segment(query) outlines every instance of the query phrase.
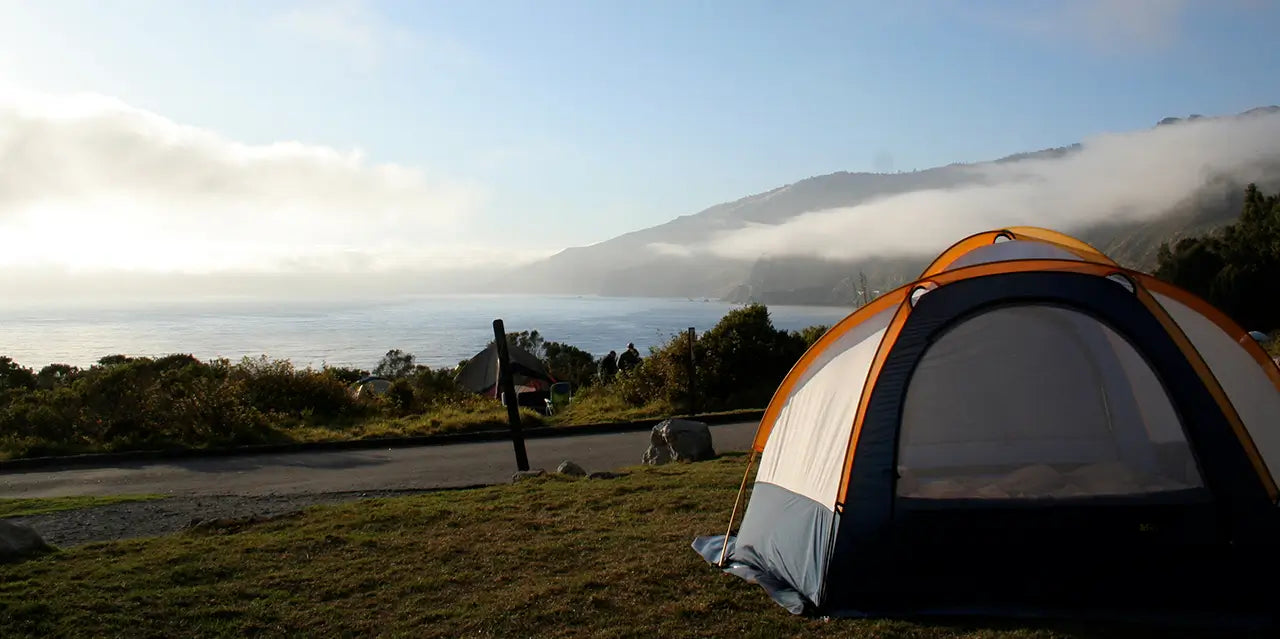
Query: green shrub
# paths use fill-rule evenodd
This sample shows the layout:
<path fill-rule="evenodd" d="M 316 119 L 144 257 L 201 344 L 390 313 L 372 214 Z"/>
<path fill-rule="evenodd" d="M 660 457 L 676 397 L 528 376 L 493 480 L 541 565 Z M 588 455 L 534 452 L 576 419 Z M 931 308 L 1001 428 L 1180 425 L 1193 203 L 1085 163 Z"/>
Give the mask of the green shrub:
<path fill-rule="evenodd" d="M 454 369 L 413 365 L 413 355 L 392 349 L 379 366 L 395 378 L 388 394 L 355 397 L 348 388 L 367 371 L 343 367 L 297 369 L 290 361 L 248 357 L 235 364 L 223 358 L 204 362 L 187 353 L 153 358 L 110 355 L 86 369 L 53 363 L 36 372 L 0 355 L 0 452 L 9 456 L 149 448 L 221 446 L 270 442 L 293 437 L 316 438 L 390 432 L 403 428 L 456 429 L 499 427 L 506 423 L 506 411 L 491 398 L 475 395 L 456 385 Z M 574 384 L 574 403 L 555 418 L 558 423 L 580 423 L 656 416 L 689 410 L 689 337 L 683 331 L 650 352 L 641 365 L 603 384 L 596 380 L 596 362 L 590 353 L 563 343 L 545 342 L 536 331 L 508 334 L 512 342 L 542 357 L 554 376 Z M 701 411 L 762 407 L 796 359 L 825 332 L 826 327 L 811 327 L 795 333 L 774 329 L 765 306 L 756 305 L 734 310 L 692 344 L 697 364 L 697 406 Z M 535 411 L 521 410 L 528 424 L 543 422 Z"/>
<path fill-rule="evenodd" d="M 415 401 L 414 385 L 409 379 L 401 378 L 395 380 L 387 390 L 386 397 L 389 404 L 396 415 L 401 416 L 417 413 L 417 405 Z"/>
<path fill-rule="evenodd" d="M 271 360 L 262 356 L 255 359 L 245 357 L 230 373 L 231 379 L 242 382 L 248 404 L 264 413 L 300 418 L 306 416 L 333 418 L 358 412 L 358 406 L 344 384 L 336 375 L 307 369 L 299 371 L 288 360 Z"/>
<path fill-rule="evenodd" d="M 428 367 L 419 365 L 409 379 L 413 390 L 418 398 L 418 410 L 423 410 L 435 405 L 446 404 L 465 396 L 473 394 L 459 386 L 454 379 L 455 372 L 447 369 L 441 369 L 433 370 Z"/>
<path fill-rule="evenodd" d="M 699 338 L 696 348 L 699 380 L 700 404 L 704 410 L 717 410 L 766 406 L 778 386 L 806 349 L 805 341 L 796 334 L 776 329 L 773 325 L 765 305 L 754 304 L 731 311 L 712 329 Z"/>
<path fill-rule="evenodd" d="M 1280 327 L 1280 298 L 1271 292 L 1275 282 L 1280 280 L 1280 194 L 1265 195 L 1252 184 L 1246 188 L 1240 217 L 1233 223 L 1206 235 L 1181 239 L 1171 247 L 1166 243 L 1159 248 L 1156 276 L 1198 295 L 1224 312 L 1247 330 L 1271 331 Z"/>
<path fill-rule="evenodd" d="M 555 342 L 545 342 L 542 346 L 547 367 L 552 376 L 561 381 L 568 381 L 573 388 L 581 388 L 591 385 L 595 380 L 597 373 L 597 363 L 592 354 L 571 345 Z"/>

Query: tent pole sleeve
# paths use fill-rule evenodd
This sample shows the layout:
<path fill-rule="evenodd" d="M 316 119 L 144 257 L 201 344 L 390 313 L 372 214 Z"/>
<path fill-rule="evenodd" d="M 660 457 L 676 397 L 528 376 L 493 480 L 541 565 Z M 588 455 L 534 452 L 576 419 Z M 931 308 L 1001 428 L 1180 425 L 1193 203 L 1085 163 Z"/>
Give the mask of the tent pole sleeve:
<path fill-rule="evenodd" d="M 724 542 L 720 558 L 717 565 L 723 567 L 727 555 L 728 541 L 728 537 L 732 532 L 734 521 L 741 502 L 756 455 L 756 451 L 752 449 L 738 494 L 735 500 Z"/>

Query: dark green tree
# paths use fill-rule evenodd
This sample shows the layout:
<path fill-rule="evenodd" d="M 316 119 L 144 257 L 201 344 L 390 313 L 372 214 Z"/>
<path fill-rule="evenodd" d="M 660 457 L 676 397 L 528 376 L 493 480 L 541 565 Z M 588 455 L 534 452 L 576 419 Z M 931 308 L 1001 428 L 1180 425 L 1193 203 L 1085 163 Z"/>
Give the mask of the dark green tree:
<path fill-rule="evenodd" d="M 597 372 L 596 362 L 592 354 L 574 346 L 557 342 L 545 342 L 543 349 L 543 360 L 552 376 L 558 380 L 567 381 L 575 388 L 586 386 L 593 382 Z"/>
<path fill-rule="evenodd" d="M 410 353 L 406 353 L 398 349 L 392 349 L 387 352 L 374 370 L 372 374 L 390 379 L 398 379 L 412 374 L 415 369 L 415 356 Z"/>
<path fill-rule="evenodd" d="M 0 356 L 0 392 L 21 389 L 33 389 L 37 386 L 36 374 L 29 368 L 23 367 L 7 356 Z"/>
<path fill-rule="evenodd" d="M 508 345 L 519 348 L 531 354 L 540 359 L 545 358 L 545 340 L 538 330 L 525 331 L 507 332 L 506 335 Z M 486 346 L 493 346 L 493 340 L 489 340 Z"/>
<path fill-rule="evenodd" d="M 50 364 L 41 369 L 37 375 L 37 386 L 42 389 L 52 389 L 71 382 L 80 372 L 78 368 L 67 364 L 56 363 Z"/>
<path fill-rule="evenodd" d="M 1280 194 L 1266 196 L 1252 183 L 1246 188 L 1240 216 L 1234 223 L 1206 235 L 1181 239 L 1171 247 L 1166 243 L 1159 248 L 1155 276 L 1196 294 L 1223 311 L 1247 329 L 1267 331 L 1280 328 L 1280 296 L 1275 295 L 1274 287 L 1280 280 Z"/>
<path fill-rule="evenodd" d="M 699 338 L 695 348 L 700 396 L 708 399 L 707 408 L 761 407 L 766 404 L 781 381 L 807 348 L 805 342 L 798 334 L 776 329 L 773 325 L 766 306 L 753 304 L 729 312 L 718 324 Z"/>

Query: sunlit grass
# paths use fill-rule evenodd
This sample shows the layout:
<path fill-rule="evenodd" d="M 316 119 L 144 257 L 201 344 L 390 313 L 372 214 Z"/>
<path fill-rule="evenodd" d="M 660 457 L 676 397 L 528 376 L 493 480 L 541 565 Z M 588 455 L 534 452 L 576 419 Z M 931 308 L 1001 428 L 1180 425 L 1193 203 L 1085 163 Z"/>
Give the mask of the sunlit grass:
<path fill-rule="evenodd" d="M 226 522 L 166 537 L 93 544 L 0 568 L 0 628 L 6 637 L 84 636 L 174 637 L 178 636 L 647 637 L 831 636 L 836 637 L 1073 637 L 1071 628 L 1005 623 L 935 624 L 880 620 L 820 620 L 792 616 L 774 603 L 760 588 L 714 570 L 689 547 L 694 536 L 723 531 L 747 460 L 737 454 L 706 462 L 634 469 L 615 479 L 536 478 L 518 484 L 312 508 L 300 514 L 257 524 Z M 1074 636 L 1135 636 L 1134 629 L 1090 627 Z"/>

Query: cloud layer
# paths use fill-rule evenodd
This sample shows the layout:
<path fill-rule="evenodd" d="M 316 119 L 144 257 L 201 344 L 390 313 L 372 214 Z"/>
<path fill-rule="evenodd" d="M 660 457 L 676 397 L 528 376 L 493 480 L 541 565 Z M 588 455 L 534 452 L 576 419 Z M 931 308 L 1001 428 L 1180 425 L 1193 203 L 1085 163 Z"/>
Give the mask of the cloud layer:
<path fill-rule="evenodd" d="M 63 96 L 0 94 L 0 231 L 9 246 L 0 263 L 32 265 L 44 264 L 79 269 L 122 269 L 198 271 L 277 268 L 299 260 L 323 261 L 353 254 L 370 254 L 384 261 L 400 256 L 424 264 L 437 249 L 444 264 L 466 252 L 455 241 L 482 202 L 483 191 L 473 185 L 430 175 L 415 167 L 370 163 L 358 152 L 292 142 L 255 145 L 238 142 L 101 96 Z"/>
<path fill-rule="evenodd" d="M 778 225 L 759 225 L 720 234 L 713 241 L 690 250 L 707 251 L 723 257 L 753 259 L 765 256 L 800 256 L 839 259 L 933 254 L 968 234 L 1010 225 L 1036 225 L 1069 232 L 1102 222 L 1140 221 L 1160 216 L 1216 176 L 1226 175 L 1241 181 L 1262 181 L 1257 167 L 1261 161 L 1280 162 L 1280 113 L 1239 118 L 1203 119 L 1131 133 L 1102 135 L 1083 141 L 1081 150 L 1061 157 L 966 167 L 980 178 L 980 185 L 952 189 L 919 191 L 873 201 L 860 206 L 806 213 Z"/>

